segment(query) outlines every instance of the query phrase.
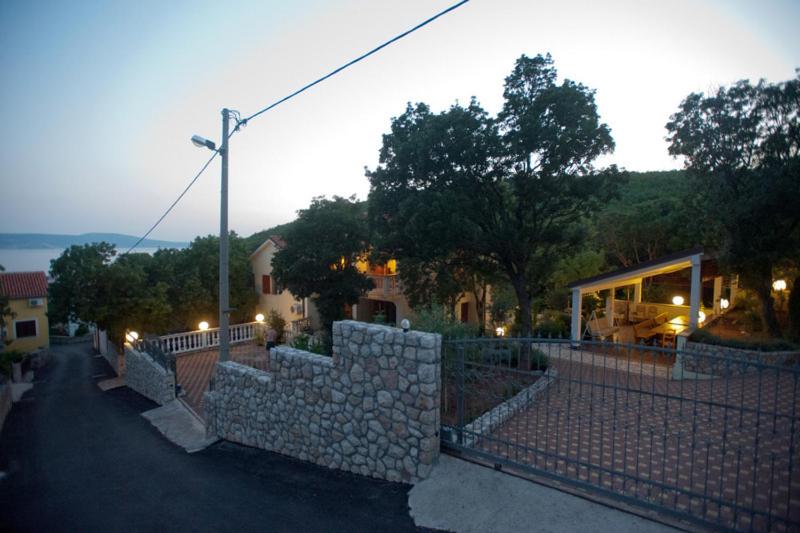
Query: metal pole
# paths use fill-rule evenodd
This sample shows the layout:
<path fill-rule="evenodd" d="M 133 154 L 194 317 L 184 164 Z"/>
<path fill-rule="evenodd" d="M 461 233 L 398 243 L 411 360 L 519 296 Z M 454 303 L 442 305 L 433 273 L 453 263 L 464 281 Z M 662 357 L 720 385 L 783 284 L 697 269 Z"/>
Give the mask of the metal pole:
<path fill-rule="evenodd" d="M 221 190 L 220 225 L 219 276 L 219 361 L 223 362 L 229 360 L 229 257 L 228 204 L 228 164 L 229 110 L 225 107 L 222 111 L 222 144 L 220 150 L 222 159 L 221 164 Z"/>

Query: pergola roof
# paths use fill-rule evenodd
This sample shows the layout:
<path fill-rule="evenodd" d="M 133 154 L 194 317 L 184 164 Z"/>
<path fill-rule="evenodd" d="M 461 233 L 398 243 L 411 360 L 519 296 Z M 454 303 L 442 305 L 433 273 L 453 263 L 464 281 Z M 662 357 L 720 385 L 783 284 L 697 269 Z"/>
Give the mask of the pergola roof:
<path fill-rule="evenodd" d="M 665 274 L 691 267 L 692 263 L 692 257 L 703 255 L 704 250 L 702 245 L 694 248 L 678 252 L 656 259 L 614 271 L 574 281 L 566 285 L 571 289 L 578 289 L 583 293 L 623 286 L 639 282 L 642 278 Z"/>

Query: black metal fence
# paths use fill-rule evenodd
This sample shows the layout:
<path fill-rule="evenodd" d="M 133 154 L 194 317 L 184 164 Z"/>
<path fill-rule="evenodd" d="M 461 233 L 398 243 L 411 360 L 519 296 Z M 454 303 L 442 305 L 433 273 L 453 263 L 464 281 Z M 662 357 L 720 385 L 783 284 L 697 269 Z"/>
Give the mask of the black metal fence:
<path fill-rule="evenodd" d="M 694 353 L 644 346 L 582 341 L 577 349 L 566 340 L 502 338 L 446 341 L 444 357 L 442 411 L 443 447 L 537 476 L 543 476 L 718 529 L 766 531 L 800 530 L 800 397 L 798 390 L 800 369 L 795 361 L 780 365 L 718 353 Z M 694 373 L 686 368 L 703 369 L 708 373 Z"/>

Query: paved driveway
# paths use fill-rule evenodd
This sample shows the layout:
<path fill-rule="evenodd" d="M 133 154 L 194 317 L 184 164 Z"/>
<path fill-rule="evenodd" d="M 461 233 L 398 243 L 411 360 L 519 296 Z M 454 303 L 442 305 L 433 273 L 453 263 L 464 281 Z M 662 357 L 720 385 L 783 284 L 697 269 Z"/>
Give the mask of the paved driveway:
<path fill-rule="evenodd" d="M 156 405 L 125 387 L 102 393 L 95 383 L 112 372 L 103 359 L 93 357 L 88 345 L 57 347 L 54 359 L 48 368 L 37 375 L 37 383 L 12 410 L 0 436 L 0 470 L 7 473 L 0 481 L 0 529 L 11 531 L 405 531 L 415 530 L 407 508 L 408 485 L 384 482 L 330 470 L 271 453 L 222 442 L 191 456 L 167 441 L 139 414 Z"/>

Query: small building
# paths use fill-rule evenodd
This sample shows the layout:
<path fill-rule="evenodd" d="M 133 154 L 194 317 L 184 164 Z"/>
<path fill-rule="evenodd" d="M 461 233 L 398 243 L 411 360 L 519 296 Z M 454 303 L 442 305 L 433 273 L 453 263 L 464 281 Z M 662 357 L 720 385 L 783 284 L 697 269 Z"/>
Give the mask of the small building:
<path fill-rule="evenodd" d="M 48 283 L 45 273 L 41 271 L 35 272 L 0 272 L 0 295 L 8 299 L 12 316 L 5 316 L 6 328 L 2 334 L 9 349 L 28 352 L 41 348 L 49 348 L 49 324 L 47 314 L 47 303 Z"/>

